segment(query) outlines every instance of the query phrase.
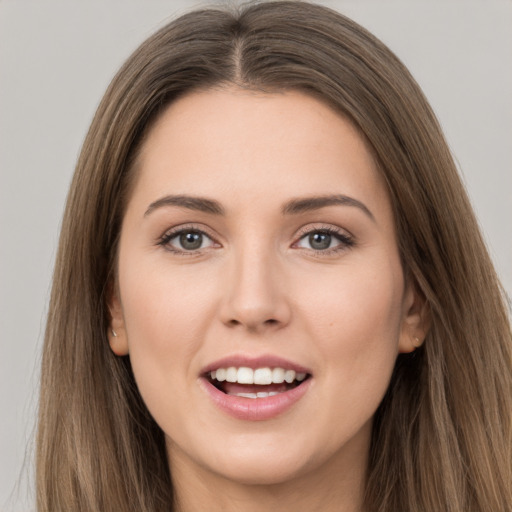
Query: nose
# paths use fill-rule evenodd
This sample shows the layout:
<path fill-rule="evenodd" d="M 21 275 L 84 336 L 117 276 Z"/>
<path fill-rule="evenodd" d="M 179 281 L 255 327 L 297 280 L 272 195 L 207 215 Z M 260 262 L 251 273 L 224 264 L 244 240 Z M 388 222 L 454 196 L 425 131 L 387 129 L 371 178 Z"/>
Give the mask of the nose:
<path fill-rule="evenodd" d="M 289 323 L 291 316 L 291 309 L 288 297 L 285 277 L 276 255 L 272 255 L 271 251 L 252 247 L 244 249 L 234 256 L 231 262 L 220 311 L 220 316 L 223 323 L 230 328 L 240 328 L 255 333 L 262 333 L 267 331 L 280 329 Z"/>

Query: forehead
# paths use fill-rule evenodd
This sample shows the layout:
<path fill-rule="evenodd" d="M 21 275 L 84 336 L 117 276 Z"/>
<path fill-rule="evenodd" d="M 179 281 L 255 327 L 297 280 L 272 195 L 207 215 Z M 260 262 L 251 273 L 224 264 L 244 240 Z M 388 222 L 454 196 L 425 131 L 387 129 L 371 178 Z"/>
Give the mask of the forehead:
<path fill-rule="evenodd" d="M 212 197 L 234 203 L 237 199 L 246 203 L 272 197 L 277 201 L 297 196 L 341 193 L 372 201 L 388 201 L 385 185 L 366 142 L 352 124 L 319 100 L 297 91 L 267 94 L 233 88 L 209 90 L 191 93 L 171 104 L 152 127 L 140 152 L 137 165 L 139 174 L 134 195 L 145 196 L 146 203 L 164 194 L 194 194 Z"/>

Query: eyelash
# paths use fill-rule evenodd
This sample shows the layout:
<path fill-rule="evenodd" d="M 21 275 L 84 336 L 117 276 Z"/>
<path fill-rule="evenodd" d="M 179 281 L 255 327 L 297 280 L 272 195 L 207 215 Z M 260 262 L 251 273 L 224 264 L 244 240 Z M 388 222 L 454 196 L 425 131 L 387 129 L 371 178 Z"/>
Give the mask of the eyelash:
<path fill-rule="evenodd" d="M 350 249 L 355 245 L 355 240 L 353 236 L 348 234 L 347 232 L 331 225 L 313 226 L 309 226 L 302 228 L 297 235 L 297 241 L 292 245 L 295 246 L 308 236 L 316 233 L 329 235 L 335 238 L 340 242 L 337 246 L 323 250 L 303 248 L 298 248 L 311 252 L 318 257 L 328 256 L 334 254 Z"/>
<path fill-rule="evenodd" d="M 340 229 L 330 226 L 305 227 L 300 230 L 295 241 L 291 246 L 310 252 L 319 257 L 326 256 L 349 249 L 355 245 L 355 241 L 352 235 L 348 235 Z M 170 230 L 163 234 L 156 244 L 163 247 L 167 250 L 179 256 L 195 256 L 205 249 L 189 250 L 180 250 L 170 244 L 171 240 L 185 233 L 196 233 L 206 237 L 211 240 L 213 244 L 218 244 L 212 236 L 202 228 L 192 225 L 185 225 Z M 316 233 L 330 235 L 337 239 L 341 243 L 334 247 L 321 250 L 317 249 L 296 247 L 304 238 Z"/>
<path fill-rule="evenodd" d="M 213 237 L 204 230 L 204 228 L 200 228 L 194 225 L 184 225 L 171 229 L 163 234 L 158 241 L 158 245 L 162 246 L 167 250 L 179 256 L 195 256 L 199 254 L 202 249 L 194 250 L 181 250 L 170 245 L 170 241 L 182 234 L 191 233 L 196 233 L 205 236 L 213 242 L 213 244 L 218 244 Z"/>

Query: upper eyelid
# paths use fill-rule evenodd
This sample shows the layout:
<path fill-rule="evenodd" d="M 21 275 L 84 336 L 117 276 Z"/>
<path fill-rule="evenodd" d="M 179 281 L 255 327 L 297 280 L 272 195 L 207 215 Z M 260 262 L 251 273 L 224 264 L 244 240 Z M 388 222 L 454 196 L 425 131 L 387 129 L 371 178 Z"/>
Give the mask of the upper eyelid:
<path fill-rule="evenodd" d="M 211 229 L 206 226 L 202 224 L 190 223 L 186 223 L 184 224 L 180 224 L 170 228 L 166 229 L 158 239 L 159 240 L 177 235 L 183 232 L 190 231 L 195 231 L 204 234 L 213 240 L 218 242 L 218 236 L 217 238 Z"/>
<path fill-rule="evenodd" d="M 339 226 L 333 224 L 323 223 L 309 223 L 297 229 L 295 236 L 296 240 L 300 239 L 300 238 L 313 232 L 326 231 L 331 233 L 343 235 L 349 238 L 354 238 L 352 233 L 346 229 Z"/>

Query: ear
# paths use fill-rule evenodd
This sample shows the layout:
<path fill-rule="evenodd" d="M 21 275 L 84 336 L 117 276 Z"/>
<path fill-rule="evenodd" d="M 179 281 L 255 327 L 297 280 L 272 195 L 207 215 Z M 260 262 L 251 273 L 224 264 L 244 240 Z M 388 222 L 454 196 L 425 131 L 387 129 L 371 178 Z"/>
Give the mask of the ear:
<path fill-rule="evenodd" d="M 110 323 L 108 335 L 109 343 L 111 349 L 117 356 L 126 356 L 129 352 L 122 308 L 121 302 L 119 298 L 119 292 L 118 287 L 114 284 L 110 285 L 108 305 L 110 316 Z"/>
<path fill-rule="evenodd" d="M 411 353 L 423 344 L 430 327 L 430 310 L 426 298 L 418 289 L 416 283 L 410 278 L 406 282 L 402 311 L 402 320 L 398 348 L 400 353 Z"/>

